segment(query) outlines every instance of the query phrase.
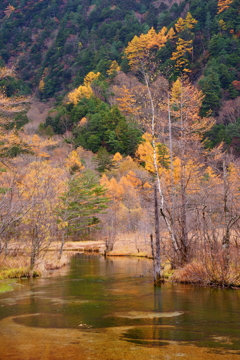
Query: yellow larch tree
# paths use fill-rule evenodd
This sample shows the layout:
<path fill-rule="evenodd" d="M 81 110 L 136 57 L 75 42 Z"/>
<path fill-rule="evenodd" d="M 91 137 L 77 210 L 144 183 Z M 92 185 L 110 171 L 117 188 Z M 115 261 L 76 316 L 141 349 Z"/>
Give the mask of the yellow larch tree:
<path fill-rule="evenodd" d="M 183 31 L 184 30 L 189 29 L 193 29 L 194 27 L 198 22 L 197 20 L 193 18 L 190 12 L 188 12 L 185 18 L 186 19 L 184 19 L 180 17 L 177 21 L 175 25 L 175 28 L 178 33 Z"/>
<path fill-rule="evenodd" d="M 83 98 L 89 98 L 94 95 L 91 87 L 92 82 L 98 78 L 100 74 L 100 72 L 96 73 L 92 72 L 90 72 L 85 76 L 84 80 L 84 84 L 75 89 L 71 92 L 68 94 L 68 98 L 69 102 L 74 104 L 75 105 Z"/>
<path fill-rule="evenodd" d="M 47 153 L 47 148 L 55 145 L 59 142 L 58 141 L 51 139 L 44 139 L 44 140 L 41 138 L 36 134 L 32 135 L 34 136 L 29 135 L 25 135 L 23 132 L 22 136 L 23 140 L 27 143 L 32 153 L 33 154 L 38 157 L 43 158 L 49 158 L 50 156 L 48 152 Z"/>
<path fill-rule="evenodd" d="M 125 53 L 129 61 L 129 65 L 133 68 L 137 68 L 149 55 L 149 51 L 148 46 L 150 38 L 148 34 L 141 34 L 139 37 L 135 35 L 133 39 L 129 42 L 127 48 L 125 49 Z"/>
<path fill-rule="evenodd" d="M 114 177 L 113 177 L 109 180 L 107 176 L 105 174 L 101 177 L 100 184 L 106 187 L 107 189 L 107 194 L 106 192 L 107 197 L 108 197 L 115 202 L 118 202 L 122 200 L 122 196 L 124 192 L 124 190 L 121 184 L 120 185 Z"/>
<path fill-rule="evenodd" d="M 100 72 L 94 73 L 95 72 L 90 72 L 85 76 L 84 81 L 84 86 L 88 87 L 89 86 L 90 86 L 93 81 L 97 79 L 98 79 L 99 75 L 100 77 Z"/>
<path fill-rule="evenodd" d="M 59 196 L 61 195 L 65 188 L 65 171 L 62 169 L 52 167 L 49 161 L 35 161 L 29 164 L 18 185 L 19 189 L 22 191 L 22 195 L 26 203 L 29 203 L 29 211 L 26 212 L 22 219 L 21 231 L 22 237 L 26 241 L 26 245 L 29 247 L 30 261 L 30 268 L 33 269 L 41 254 L 44 254 L 54 237 L 54 231 L 56 231 L 56 218 L 54 210 L 60 202 Z"/>
<path fill-rule="evenodd" d="M 110 76 L 120 71 L 121 69 L 121 68 L 115 59 L 114 61 L 112 61 L 109 69 L 107 70 L 107 74 Z"/>
<path fill-rule="evenodd" d="M 142 137 L 144 141 L 139 145 L 135 155 L 138 159 L 140 163 L 144 163 L 144 165 L 145 169 L 151 173 L 154 173 L 155 171 L 154 160 L 154 150 L 152 144 L 152 137 L 149 133 L 145 133 Z"/>
<path fill-rule="evenodd" d="M 127 48 L 126 46 L 125 53 L 127 58 L 132 69 L 137 69 L 140 67 L 144 67 L 150 59 L 150 50 L 155 49 L 161 49 L 166 43 L 168 39 L 174 37 L 173 30 L 174 29 L 170 29 L 168 33 L 166 26 L 164 27 L 157 33 L 154 28 L 150 29 L 147 34 L 141 34 L 140 36 L 136 36 L 129 42 Z"/>
<path fill-rule="evenodd" d="M 175 28 L 177 32 L 180 32 L 184 30 L 185 24 L 184 19 L 180 17 L 177 21 L 175 25 Z"/>
<path fill-rule="evenodd" d="M 222 30 L 225 30 L 223 31 L 227 30 L 227 26 L 226 22 L 222 19 L 221 18 L 218 22 Z"/>
<path fill-rule="evenodd" d="M 194 19 L 189 11 L 186 16 L 184 21 L 185 25 L 185 29 L 193 29 L 198 22 L 195 18 Z"/>
<path fill-rule="evenodd" d="M 137 176 L 134 171 L 129 171 L 126 176 L 126 179 L 131 182 L 132 186 L 135 187 L 135 188 L 140 187 L 142 186 L 142 182 Z"/>
<path fill-rule="evenodd" d="M 43 92 L 45 87 L 45 79 L 47 75 L 48 71 L 48 68 L 45 68 L 43 72 L 42 76 L 40 80 L 39 85 L 38 87 L 40 92 Z"/>
<path fill-rule="evenodd" d="M 203 96 L 202 92 L 193 85 L 190 82 L 187 78 L 179 78 L 173 83 L 170 96 L 171 112 L 172 116 L 175 120 L 172 126 L 178 127 L 179 131 L 181 130 L 181 136 L 188 137 L 188 140 L 192 139 L 196 139 L 200 140 L 205 132 L 209 130 L 214 124 L 214 119 L 210 117 L 206 118 L 199 117 L 199 109 L 203 100 Z"/>
<path fill-rule="evenodd" d="M 119 90 L 119 97 L 117 98 L 116 99 L 118 107 L 123 114 L 126 115 L 138 115 L 139 111 L 139 107 L 137 106 L 135 97 L 134 96 L 128 88 L 124 85 Z"/>
<path fill-rule="evenodd" d="M 123 158 L 121 154 L 118 152 L 116 153 L 115 154 L 113 157 L 112 161 L 116 163 L 116 162 L 120 162 Z"/>
<path fill-rule="evenodd" d="M 6 132 L 4 132 L 0 133 L 0 157 L 1 161 L 8 159 L 14 158 L 17 155 L 26 153 L 29 154 L 33 154 L 33 151 L 31 145 L 21 136 L 19 136 L 19 132 L 17 130 L 13 129 L 13 130 Z"/>
<path fill-rule="evenodd" d="M 191 54 L 193 50 L 192 42 L 194 41 L 190 40 L 185 40 L 181 38 L 179 38 L 176 44 L 176 51 L 172 53 L 172 57 L 169 59 L 177 61 L 176 62 L 176 66 L 175 64 L 177 70 L 182 70 L 185 72 L 189 72 L 188 66 L 189 62 L 187 58 L 186 59 L 187 54 Z"/>
<path fill-rule="evenodd" d="M 12 13 L 15 9 L 12 5 L 9 4 L 4 11 L 6 17 L 9 18 L 10 17 Z"/>
<path fill-rule="evenodd" d="M 181 37 L 179 37 L 176 43 L 176 51 L 172 53 L 171 61 L 172 60 L 176 60 L 176 69 L 179 70 L 187 72 L 189 71 L 188 66 L 189 60 L 188 62 L 187 56 L 188 54 L 192 54 L 193 50 L 193 41 L 192 39 L 188 40 Z M 186 19 L 184 19 L 180 17 L 176 23 L 175 26 L 177 33 L 184 32 L 182 31 L 187 30 L 188 34 L 191 34 L 190 29 L 193 29 L 195 25 L 198 21 L 192 17 L 191 13 L 189 12 L 188 12 L 185 18 Z"/>
<path fill-rule="evenodd" d="M 176 140 L 173 149 L 180 159 L 179 178 L 179 189 L 177 199 L 175 195 L 176 187 L 172 186 L 172 196 L 178 204 L 177 208 L 178 212 L 174 211 L 174 217 L 179 218 L 171 221 L 175 224 L 180 224 L 180 229 L 175 227 L 178 234 L 178 242 L 181 255 L 181 262 L 185 262 L 189 260 L 190 243 L 189 236 L 188 223 L 187 198 L 193 191 L 198 192 L 199 188 L 199 181 L 202 172 L 199 157 L 204 151 L 201 143 L 204 133 L 210 129 L 214 125 L 214 120 L 210 118 L 200 118 L 199 111 L 203 96 L 201 92 L 190 83 L 188 79 L 178 78 L 173 84 L 170 95 L 171 125 L 175 133 Z M 175 171 L 172 165 L 170 170 Z"/>
<path fill-rule="evenodd" d="M 233 0 L 218 0 L 218 14 L 228 9 L 233 2 Z"/>
<path fill-rule="evenodd" d="M 82 164 L 80 157 L 77 151 L 73 149 L 66 159 L 65 163 L 67 168 L 68 168 L 71 174 L 73 174 L 77 172 L 79 172 L 85 168 Z"/>
<path fill-rule="evenodd" d="M 167 38 L 168 40 L 172 40 L 176 35 L 176 33 L 173 28 L 170 28 L 167 34 Z"/>

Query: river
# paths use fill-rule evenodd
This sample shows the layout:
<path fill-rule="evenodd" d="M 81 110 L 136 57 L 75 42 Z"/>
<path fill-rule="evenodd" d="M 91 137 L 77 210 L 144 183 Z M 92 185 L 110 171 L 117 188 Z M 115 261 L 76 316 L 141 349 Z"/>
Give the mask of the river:
<path fill-rule="evenodd" d="M 100 256 L 80 254 L 73 257 L 70 268 L 64 275 L 23 281 L 11 292 L 0 294 L 0 360 L 89 360 L 135 360 L 184 359 L 199 360 L 240 359 L 240 290 L 231 290 L 197 287 L 189 285 L 177 285 L 169 282 L 159 287 L 153 287 L 151 272 L 152 263 L 149 259 L 120 257 L 106 259 Z"/>

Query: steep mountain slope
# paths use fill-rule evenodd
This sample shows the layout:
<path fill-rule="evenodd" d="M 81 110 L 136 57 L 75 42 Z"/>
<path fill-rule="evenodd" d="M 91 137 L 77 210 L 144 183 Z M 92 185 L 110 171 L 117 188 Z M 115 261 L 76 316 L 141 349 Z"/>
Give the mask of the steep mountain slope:
<path fill-rule="evenodd" d="M 128 74 L 129 64 L 123 51 L 135 35 L 146 34 L 152 26 L 158 32 L 164 27 L 178 29 L 173 39 L 169 39 L 164 46 L 156 50 L 154 55 L 158 68 L 170 81 L 175 80 L 183 71 L 186 64 L 191 81 L 199 85 L 205 95 L 200 114 L 205 117 L 209 112 L 218 119 L 219 127 L 209 134 L 211 147 L 221 140 L 230 143 L 239 137 L 238 120 L 239 116 L 240 74 L 239 66 L 240 60 L 240 0 L 189 0 L 174 2 L 168 0 L 162 1 L 124 1 L 106 0 L 102 1 L 78 0 L 40 0 L 36 1 L 14 0 L 9 4 L 8 0 L 3 0 L 0 5 L 0 57 L 1 65 L 15 66 L 21 80 L 16 83 L 12 79 L 4 80 L 0 85 L 6 88 L 10 97 L 15 91 L 25 94 L 33 91 L 41 100 L 52 98 L 61 100 L 65 94 L 82 83 L 85 75 L 91 71 L 99 72 L 104 76 L 108 76 L 108 70 L 115 59 L 123 71 Z M 193 26 L 180 25 L 189 13 L 193 20 Z M 237 109 L 234 113 L 228 109 Z"/>
<path fill-rule="evenodd" d="M 86 0 L 59 0 L 19 1 L 13 0 L 9 8 L 9 1 L 3 0 L 0 5 L 1 28 L 0 41 L 0 56 L 8 65 L 15 64 L 23 80 L 30 85 L 32 89 L 38 88 L 41 78 L 44 78 L 45 86 L 41 94 L 41 98 L 49 98 L 62 91 L 77 85 L 82 81 L 87 72 L 95 69 L 104 73 L 113 59 L 122 64 L 122 50 L 134 36 L 146 31 L 152 26 L 158 26 L 158 16 L 164 9 L 168 8 L 169 4 L 150 1 L 114 1 L 110 0 L 98 2 Z M 169 13 L 169 21 L 174 20 L 181 13 L 180 8 L 176 6 L 177 11 Z M 125 61 L 125 69 L 127 65 Z"/>

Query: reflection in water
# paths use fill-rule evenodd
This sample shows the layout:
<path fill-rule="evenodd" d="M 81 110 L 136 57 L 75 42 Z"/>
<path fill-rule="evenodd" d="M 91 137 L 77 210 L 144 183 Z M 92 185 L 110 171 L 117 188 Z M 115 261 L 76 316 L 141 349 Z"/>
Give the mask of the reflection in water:
<path fill-rule="evenodd" d="M 34 360 L 38 359 L 65 359 L 66 355 L 72 359 L 103 359 L 116 360 L 160 358 L 173 359 L 181 355 L 184 359 L 209 359 L 217 360 L 219 350 L 223 359 L 238 359 L 240 352 L 240 330 L 239 291 L 203 288 L 167 283 L 158 288 L 153 286 L 150 271 L 152 264 L 149 259 L 125 258 L 106 259 L 98 256 L 79 255 L 73 258 L 69 272 L 66 276 L 22 282 L 26 285 L 10 294 L 0 294 L 0 359 Z"/>

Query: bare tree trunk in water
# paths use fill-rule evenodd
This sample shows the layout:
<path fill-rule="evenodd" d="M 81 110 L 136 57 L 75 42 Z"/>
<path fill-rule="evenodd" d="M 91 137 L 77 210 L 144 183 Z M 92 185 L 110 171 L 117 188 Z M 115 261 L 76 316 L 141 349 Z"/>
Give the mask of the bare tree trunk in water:
<path fill-rule="evenodd" d="M 155 252 L 154 245 L 153 236 L 154 235 L 150 234 L 151 247 L 153 262 L 153 269 L 154 281 L 154 285 L 156 282 L 156 265 Z"/>
<path fill-rule="evenodd" d="M 155 264 L 156 270 L 156 277 L 155 284 L 157 284 L 164 281 L 162 277 L 161 270 L 161 260 L 160 241 L 160 233 L 159 214 L 159 206 L 158 201 L 157 186 L 158 185 L 154 184 L 154 200 L 155 220 L 155 226 L 156 246 L 156 260 Z"/>

